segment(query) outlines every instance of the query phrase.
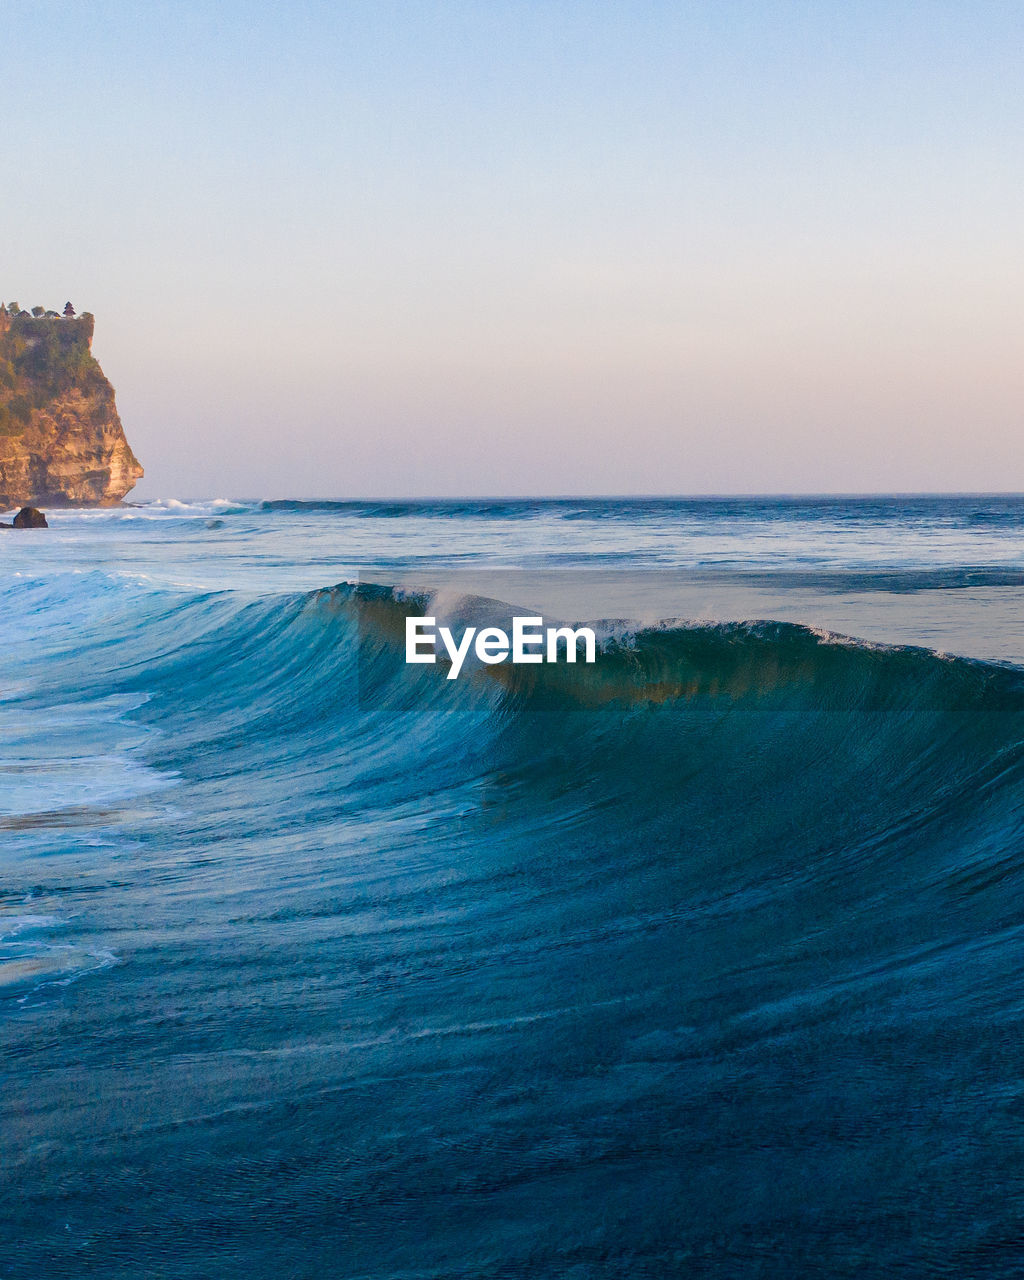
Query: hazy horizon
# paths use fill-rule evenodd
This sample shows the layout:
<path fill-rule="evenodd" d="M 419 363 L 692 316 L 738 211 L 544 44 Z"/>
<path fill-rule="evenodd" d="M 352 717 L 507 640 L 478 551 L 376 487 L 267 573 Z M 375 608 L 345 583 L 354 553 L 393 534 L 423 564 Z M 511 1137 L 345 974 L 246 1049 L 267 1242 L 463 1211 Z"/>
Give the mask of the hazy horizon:
<path fill-rule="evenodd" d="M 823 495 L 1024 492 L 1021 262 L 1024 11 L 1010 3 L 723 4 L 439 3 L 153 4 L 44 0 L 5 14 L 4 158 L 2 298 L 60 309 L 67 299 L 96 315 L 95 352 L 116 389 L 127 436 L 148 473 L 128 499 L 188 496 L 334 498 Z"/>
<path fill-rule="evenodd" d="M 202 503 L 224 501 L 254 502 L 265 501 L 308 503 L 332 503 L 371 504 L 376 502 L 401 504 L 516 502 L 687 501 L 811 501 L 815 500 L 866 501 L 885 499 L 937 499 L 1024 498 L 1024 490 L 957 490 L 789 491 L 619 492 L 573 492 L 437 493 L 360 494 L 328 493 L 301 494 L 292 492 L 200 493 L 173 493 L 139 496 L 136 488 L 118 505 L 130 506 L 133 501 Z"/>

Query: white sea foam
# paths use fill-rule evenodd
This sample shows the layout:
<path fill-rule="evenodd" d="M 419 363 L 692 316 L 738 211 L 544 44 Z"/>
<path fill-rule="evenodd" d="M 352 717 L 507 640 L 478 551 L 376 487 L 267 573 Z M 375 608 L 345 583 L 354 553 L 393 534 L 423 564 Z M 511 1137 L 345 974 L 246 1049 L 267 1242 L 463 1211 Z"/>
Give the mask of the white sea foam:
<path fill-rule="evenodd" d="M 55 927 L 62 923 L 57 917 L 50 915 L 11 915 L 7 916 L 0 914 L 0 944 L 27 931 Z"/>
<path fill-rule="evenodd" d="M 149 695 L 142 693 L 118 695 L 33 711 L 28 718 L 15 701 L 0 702 L 0 734 L 7 747 L 0 762 L 0 821 L 7 830 L 17 829 L 22 818 L 27 826 L 39 825 L 28 820 L 47 814 L 79 814 L 84 821 L 90 809 L 99 816 L 136 798 L 173 786 L 177 775 L 151 768 L 133 754 L 149 740 L 150 732 L 145 726 L 124 720 L 125 715 L 146 703 Z"/>
<path fill-rule="evenodd" d="M 0 917 L 0 995 L 14 998 L 22 1006 L 46 988 L 65 987 L 88 975 L 118 964 L 118 956 L 108 948 L 65 942 L 56 942 L 38 934 L 44 929 L 60 927 L 66 923 L 53 917 Z"/>

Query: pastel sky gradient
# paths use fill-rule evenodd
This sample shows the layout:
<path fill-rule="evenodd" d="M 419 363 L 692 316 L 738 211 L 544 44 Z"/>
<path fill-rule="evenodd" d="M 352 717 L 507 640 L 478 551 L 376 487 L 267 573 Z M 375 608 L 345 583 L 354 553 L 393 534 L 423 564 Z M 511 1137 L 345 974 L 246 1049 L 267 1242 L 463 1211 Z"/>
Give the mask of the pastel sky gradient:
<path fill-rule="evenodd" d="M 606 2 L 601 0 L 286 1 L 6 0 L 2 7 L 0 294 L 25 306 L 74 304 L 97 315 L 96 353 L 115 386 L 127 434 L 148 472 L 138 496 L 275 496 L 1024 490 L 1024 6 L 1015 0 Z"/>

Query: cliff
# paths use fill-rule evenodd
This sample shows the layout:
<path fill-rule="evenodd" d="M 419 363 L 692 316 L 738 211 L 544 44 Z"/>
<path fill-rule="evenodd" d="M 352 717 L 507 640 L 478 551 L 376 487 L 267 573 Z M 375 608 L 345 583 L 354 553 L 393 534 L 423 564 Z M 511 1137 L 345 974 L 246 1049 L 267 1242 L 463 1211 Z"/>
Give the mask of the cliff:
<path fill-rule="evenodd" d="M 129 446 L 115 404 L 114 390 L 91 353 L 94 320 L 88 312 L 77 318 L 23 312 L 0 306 L 0 508 L 33 505 L 103 506 L 117 504 L 144 473 Z"/>

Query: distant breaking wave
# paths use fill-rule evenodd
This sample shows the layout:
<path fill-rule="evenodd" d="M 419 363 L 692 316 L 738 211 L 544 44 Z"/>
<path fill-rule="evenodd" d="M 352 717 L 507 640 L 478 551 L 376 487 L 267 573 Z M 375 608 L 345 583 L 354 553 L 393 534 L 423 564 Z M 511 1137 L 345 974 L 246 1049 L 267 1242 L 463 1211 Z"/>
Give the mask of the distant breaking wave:
<path fill-rule="evenodd" d="M 621 497 L 469 498 L 386 500 L 357 499 L 337 500 L 270 499 L 244 505 L 265 512 L 344 514 L 377 518 L 476 516 L 517 519 L 536 514 L 555 515 L 567 520 L 606 520 L 629 522 L 646 518 L 739 518 L 777 522 L 841 520 L 846 526 L 872 525 L 897 518 L 911 529 L 918 522 L 929 525 L 939 516 L 951 527 L 1024 528 L 1024 506 L 1016 495 L 975 500 L 968 497 L 908 495 L 858 499 L 853 509 L 848 498 L 803 496 L 767 498 L 739 496 L 679 497 Z"/>

